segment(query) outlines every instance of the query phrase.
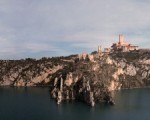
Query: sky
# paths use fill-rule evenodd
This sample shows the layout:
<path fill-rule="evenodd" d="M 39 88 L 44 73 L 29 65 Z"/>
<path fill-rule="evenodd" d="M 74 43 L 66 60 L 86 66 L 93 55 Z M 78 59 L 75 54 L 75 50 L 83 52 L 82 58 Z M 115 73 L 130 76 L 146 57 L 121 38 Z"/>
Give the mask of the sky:
<path fill-rule="evenodd" d="M 85 52 L 89 53 L 96 50 L 99 44 L 103 47 L 101 48 L 110 47 L 113 43 L 118 41 L 118 35 L 123 34 L 127 42 L 138 45 L 141 48 L 150 48 L 150 10 L 150 0 L 0 0 L 0 59 L 19 59 L 30 58 L 37 58 L 57 56 L 63 56 Z"/>

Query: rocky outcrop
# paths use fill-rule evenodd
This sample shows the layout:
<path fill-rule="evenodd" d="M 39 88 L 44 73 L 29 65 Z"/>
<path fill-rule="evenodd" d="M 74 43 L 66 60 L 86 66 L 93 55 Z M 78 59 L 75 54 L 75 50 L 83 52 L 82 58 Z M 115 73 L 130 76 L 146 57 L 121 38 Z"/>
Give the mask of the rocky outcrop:
<path fill-rule="evenodd" d="M 149 79 L 150 73 L 149 75 L 150 65 L 148 64 L 149 54 L 150 56 L 150 51 L 146 51 L 138 50 L 140 51 L 135 51 L 124 53 L 112 53 L 111 55 L 116 62 L 117 62 L 117 66 L 120 66 L 123 70 L 124 74 L 122 74 L 119 78 L 119 83 L 123 85 L 122 86 L 121 89 L 128 88 L 132 88 L 149 87 L 150 85 L 150 81 L 149 83 L 150 77 Z"/>
<path fill-rule="evenodd" d="M 23 86 L 49 86 L 51 95 L 57 102 L 58 105 L 63 101 L 77 100 L 81 100 L 90 105 L 93 106 L 98 102 L 103 102 L 111 104 L 114 104 L 113 98 L 111 95 L 111 91 L 115 90 L 145 87 L 150 87 L 150 62 L 149 64 L 150 59 L 149 54 L 150 56 L 150 51 L 144 51 L 138 50 L 140 51 L 122 52 L 115 52 L 108 54 L 102 54 L 100 55 L 94 51 L 92 55 L 82 55 L 83 59 L 82 60 L 80 55 L 74 55 L 66 57 L 47 58 L 43 58 L 39 60 L 32 59 L 20 60 L 1 60 L 0 63 L 1 68 L 0 71 L 0 86 L 18 86 L 16 87 Z"/>
<path fill-rule="evenodd" d="M 31 59 L 21 60 L 1 60 L 0 63 L 1 68 L 0 73 L 0 85 L 3 86 L 32 86 L 49 85 L 52 75 L 58 71 L 59 70 L 64 68 L 62 67 L 66 64 L 63 65 L 64 62 L 58 59 L 59 58 L 46 59 L 48 58 L 44 58 L 40 60 Z M 58 61 L 58 63 L 55 62 Z M 61 64 L 58 64 L 59 63 Z"/>

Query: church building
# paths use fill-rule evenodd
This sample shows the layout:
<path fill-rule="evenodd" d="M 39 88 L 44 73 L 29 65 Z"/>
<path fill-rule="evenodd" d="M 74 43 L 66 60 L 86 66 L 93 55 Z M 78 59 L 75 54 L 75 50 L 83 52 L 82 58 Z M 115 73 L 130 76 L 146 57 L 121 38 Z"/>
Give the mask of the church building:
<path fill-rule="evenodd" d="M 139 47 L 128 43 L 124 41 L 124 39 L 123 35 L 119 35 L 119 42 L 117 43 L 113 43 L 113 45 L 111 47 L 113 51 L 119 51 L 117 50 L 124 52 L 132 51 L 133 50 L 137 50 L 138 48 Z"/>

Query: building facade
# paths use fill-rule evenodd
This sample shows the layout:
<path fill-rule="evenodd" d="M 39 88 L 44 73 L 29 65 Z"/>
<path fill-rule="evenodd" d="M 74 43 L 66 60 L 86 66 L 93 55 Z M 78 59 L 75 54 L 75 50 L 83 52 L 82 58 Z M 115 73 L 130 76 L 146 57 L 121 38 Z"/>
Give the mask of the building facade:
<path fill-rule="evenodd" d="M 126 52 L 134 50 L 138 50 L 138 46 L 130 44 L 124 41 L 124 39 L 123 35 L 119 35 L 119 42 L 117 43 L 113 43 L 113 45 L 111 47 L 113 51 L 119 51 Z"/>

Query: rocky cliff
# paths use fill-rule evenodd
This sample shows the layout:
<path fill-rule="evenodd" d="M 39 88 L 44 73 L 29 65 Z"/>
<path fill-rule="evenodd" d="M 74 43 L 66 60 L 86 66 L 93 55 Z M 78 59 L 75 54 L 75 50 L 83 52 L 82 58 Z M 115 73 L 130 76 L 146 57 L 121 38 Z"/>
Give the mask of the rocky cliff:
<path fill-rule="evenodd" d="M 137 50 L 139 51 L 123 52 L 115 52 L 107 54 L 107 53 L 100 54 L 96 52 L 94 52 L 90 55 L 79 56 L 75 55 L 64 57 L 47 58 L 43 58 L 39 60 L 31 59 L 30 58 L 23 60 L 0 60 L 0 86 L 50 86 L 50 93 L 52 97 L 56 99 L 58 104 L 65 100 L 74 100 L 74 99 L 83 101 L 92 106 L 93 106 L 98 102 L 105 102 L 110 104 L 114 104 L 113 99 L 111 96 L 111 90 L 115 90 L 131 88 L 150 87 L 150 51 L 146 50 Z"/>

